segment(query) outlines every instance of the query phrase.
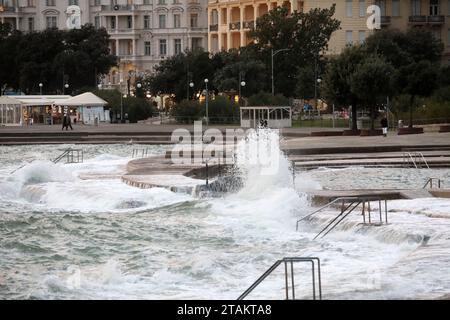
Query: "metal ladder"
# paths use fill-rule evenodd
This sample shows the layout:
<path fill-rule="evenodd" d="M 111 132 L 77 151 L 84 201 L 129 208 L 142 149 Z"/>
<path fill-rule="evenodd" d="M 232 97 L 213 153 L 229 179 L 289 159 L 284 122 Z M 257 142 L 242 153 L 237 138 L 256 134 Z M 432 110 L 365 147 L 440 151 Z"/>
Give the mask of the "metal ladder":
<path fill-rule="evenodd" d="M 423 189 L 426 189 L 429 185 L 431 190 L 432 188 L 433 190 L 433 181 L 436 181 L 437 183 L 437 188 L 440 189 L 442 184 L 442 180 L 440 178 L 436 178 L 430 177 L 432 178 L 429 178 L 423 187 Z"/>
<path fill-rule="evenodd" d="M 63 153 L 53 160 L 55 164 L 60 162 L 62 159 L 66 158 L 66 163 L 83 163 L 84 161 L 84 153 L 82 149 L 76 149 L 68 148 L 70 149 L 66 149 Z"/>
<path fill-rule="evenodd" d="M 335 199 L 324 206 L 318 209 L 297 221 L 296 229 L 298 232 L 298 227 L 300 222 L 305 220 L 336 203 L 341 202 L 341 209 L 340 213 L 327 224 L 314 238 L 315 241 L 320 235 L 322 239 L 335 228 L 359 206 L 362 204 L 362 209 L 361 214 L 363 217 L 363 225 L 380 225 L 388 223 L 387 199 L 383 199 L 378 197 L 341 197 Z M 379 202 L 379 223 L 372 223 L 372 212 L 370 202 Z M 384 201 L 384 222 L 383 219 L 382 201 Z M 366 218 L 368 218 L 368 223 L 366 222 Z"/>
<path fill-rule="evenodd" d="M 403 152 L 403 167 L 409 167 L 410 163 L 412 163 L 416 169 L 421 168 L 422 168 L 420 161 L 421 159 L 424 164 L 429 170 L 430 168 L 422 152 L 412 152 L 414 153 L 407 152 Z"/>
<path fill-rule="evenodd" d="M 284 264 L 285 278 L 285 292 L 286 300 L 290 300 L 290 296 L 289 292 L 291 292 L 291 299 L 295 301 L 295 288 L 294 267 L 294 263 L 311 263 L 311 271 L 313 298 L 315 300 L 317 300 L 317 290 L 318 292 L 318 299 L 321 300 L 322 299 L 321 276 L 320 258 L 315 257 L 288 257 L 277 261 L 240 296 L 239 296 L 237 300 L 243 300 L 261 283 L 271 274 L 282 264 Z M 288 269 L 288 263 L 291 266 Z M 290 272 L 290 280 L 289 277 L 289 270 Z"/>

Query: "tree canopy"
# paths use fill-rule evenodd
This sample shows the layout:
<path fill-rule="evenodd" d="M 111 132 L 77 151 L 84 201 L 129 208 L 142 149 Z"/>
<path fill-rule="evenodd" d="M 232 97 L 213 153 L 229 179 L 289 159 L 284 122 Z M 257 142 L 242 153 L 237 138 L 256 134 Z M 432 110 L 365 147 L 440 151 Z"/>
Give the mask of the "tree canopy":
<path fill-rule="evenodd" d="M 39 32 L 23 33 L 19 31 L 8 31 L 8 27 L 0 24 L 0 54 L 2 58 L 0 62 L 0 86 L 23 91 L 27 93 L 39 92 L 38 84 L 43 82 L 43 92 L 48 93 L 60 93 L 67 82 L 70 86 L 70 91 L 75 91 L 88 84 L 95 88 L 97 81 L 97 76 L 108 73 L 110 68 L 117 65 L 117 57 L 110 54 L 109 45 L 109 35 L 105 29 L 96 29 L 91 25 L 85 25 L 78 29 L 66 31 L 55 29 L 49 29 Z"/>

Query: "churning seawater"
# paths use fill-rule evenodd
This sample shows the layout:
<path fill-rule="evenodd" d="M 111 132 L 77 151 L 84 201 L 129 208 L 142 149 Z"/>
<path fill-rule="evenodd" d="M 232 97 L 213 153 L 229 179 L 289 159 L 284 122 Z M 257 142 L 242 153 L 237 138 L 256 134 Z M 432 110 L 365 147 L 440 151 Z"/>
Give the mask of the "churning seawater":
<path fill-rule="evenodd" d="M 450 290 L 450 275 L 443 272 L 450 262 L 449 201 L 433 199 L 393 202 L 391 206 L 391 225 L 371 229 L 358 225 L 360 217 L 356 215 L 324 239 L 312 241 L 323 220 L 302 224 L 299 233 L 295 229 L 296 219 L 313 210 L 302 190 L 326 186 L 326 178 L 319 183 L 313 180 L 314 172 L 298 173 L 294 189 L 288 161 L 281 155 L 277 174 L 264 175 L 254 166 L 241 166 L 245 179 L 244 189 L 218 198 L 199 198 L 158 188 L 143 190 L 124 185 L 120 179 L 130 158 L 134 146 L 122 145 L 83 146 L 86 160 L 81 164 L 53 164 L 50 160 L 69 146 L 28 146 L 0 147 L 0 299 L 235 299 L 278 259 L 291 256 L 316 256 L 322 259 L 323 295 L 325 299 L 437 297 Z M 283 269 L 272 275 L 251 294 L 250 298 L 282 299 L 284 287 Z M 297 297 L 311 299 L 310 272 L 306 267 L 298 266 Z M 153 155 L 163 154 L 167 147 L 149 146 Z M 336 212 L 328 211 L 322 218 L 328 218 Z M 370 185 L 371 175 L 364 177 Z"/>

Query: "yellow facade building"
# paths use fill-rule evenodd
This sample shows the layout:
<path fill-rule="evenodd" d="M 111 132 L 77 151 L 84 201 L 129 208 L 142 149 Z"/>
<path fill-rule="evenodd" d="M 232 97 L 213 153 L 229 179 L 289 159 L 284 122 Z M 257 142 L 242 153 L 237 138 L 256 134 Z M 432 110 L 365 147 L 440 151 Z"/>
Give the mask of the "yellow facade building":
<path fill-rule="evenodd" d="M 336 4 L 335 18 L 341 21 L 341 29 L 335 32 L 332 36 L 329 43 L 329 54 L 339 54 L 347 44 L 364 42 L 369 35 L 377 31 L 369 29 L 366 22 L 372 14 L 366 11 L 370 5 L 378 5 L 381 10 L 381 28 L 389 28 L 403 30 L 413 27 L 421 27 L 428 28 L 436 38 L 441 39 L 445 46 L 443 59 L 447 61 L 450 59 L 450 0 L 302 0 L 281 1 L 265 0 L 208 0 L 208 19 L 209 23 L 208 42 L 208 49 L 212 53 L 248 45 L 252 40 L 249 36 L 249 32 L 254 26 L 256 19 L 278 6 L 286 6 L 292 10 L 297 10 L 306 12 L 313 8 L 328 8 Z"/>

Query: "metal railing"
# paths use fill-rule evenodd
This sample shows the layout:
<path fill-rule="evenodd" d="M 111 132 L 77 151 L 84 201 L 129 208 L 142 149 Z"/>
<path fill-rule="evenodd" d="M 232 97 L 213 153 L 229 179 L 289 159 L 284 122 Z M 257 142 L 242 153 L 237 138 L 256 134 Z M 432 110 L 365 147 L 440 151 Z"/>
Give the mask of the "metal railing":
<path fill-rule="evenodd" d="M 277 261 L 240 296 L 239 296 L 237 300 L 243 300 L 260 284 L 282 264 L 284 263 L 285 277 L 285 292 L 286 300 L 290 299 L 289 291 L 291 295 L 292 300 L 295 300 L 295 286 L 294 267 L 294 263 L 311 263 L 311 270 L 313 299 L 316 300 L 317 298 L 317 290 L 319 300 L 323 299 L 322 298 L 321 275 L 320 263 L 320 259 L 316 257 L 288 257 Z M 289 278 L 289 274 L 288 269 L 290 269 L 290 280 Z M 288 268 L 288 264 L 290 264 L 290 268 Z"/>
<path fill-rule="evenodd" d="M 144 158 L 148 157 L 149 153 L 149 148 L 137 148 L 132 150 L 132 158 Z"/>
<path fill-rule="evenodd" d="M 422 160 L 422 163 L 429 169 L 430 169 L 429 165 L 426 160 L 422 152 L 412 152 L 414 153 L 407 152 L 403 152 L 402 156 L 403 158 L 403 167 L 409 167 L 412 162 L 413 166 L 417 169 L 422 168 L 420 160 Z"/>
<path fill-rule="evenodd" d="M 341 202 L 341 212 L 329 222 L 314 238 L 314 240 L 320 236 L 323 238 L 334 229 L 347 217 L 360 205 L 362 204 L 362 209 L 361 214 L 363 217 L 363 225 L 380 225 L 388 223 L 387 204 L 387 200 L 379 197 L 341 197 L 335 199 L 327 204 L 302 218 L 297 221 L 296 229 L 298 232 L 299 223 L 318 213 L 334 204 Z M 376 224 L 372 223 L 372 212 L 370 204 L 372 202 L 379 202 L 379 223 Z M 383 216 L 382 203 L 384 200 L 384 216 L 385 220 L 383 222 Z M 366 215 L 367 213 L 368 223 L 366 221 Z"/>
<path fill-rule="evenodd" d="M 63 159 L 66 158 L 66 163 L 83 163 L 84 161 L 84 153 L 82 149 L 74 149 L 70 148 L 66 150 L 56 158 L 53 161 L 55 164 L 59 162 Z"/>
<path fill-rule="evenodd" d="M 431 190 L 432 188 L 433 190 L 433 181 L 436 181 L 437 183 L 437 188 L 441 189 L 442 180 L 440 178 L 436 178 L 430 177 L 432 178 L 429 178 L 423 187 L 423 189 L 426 189 L 429 185 Z"/>

